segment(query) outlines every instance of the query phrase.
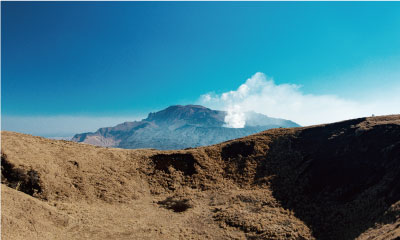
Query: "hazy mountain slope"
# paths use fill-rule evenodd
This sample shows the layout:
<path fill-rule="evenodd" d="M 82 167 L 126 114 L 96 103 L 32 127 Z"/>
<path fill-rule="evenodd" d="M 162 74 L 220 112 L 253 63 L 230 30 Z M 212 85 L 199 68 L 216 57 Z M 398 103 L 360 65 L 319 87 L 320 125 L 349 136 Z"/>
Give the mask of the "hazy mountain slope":
<path fill-rule="evenodd" d="M 2 238 L 7 239 L 24 239 L 28 236 L 39 239 L 255 239 L 399 239 L 400 232 L 400 115 L 357 119 L 331 124 L 303 128 L 273 129 L 247 137 L 207 147 L 177 151 L 133 150 L 104 148 L 65 141 L 58 141 L 9 132 L 2 132 Z"/>
<path fill-rule="evenodd" d="M 213 110 L 197 105 L 192 105 L 182 106 L 178 105 L 169 107 L 156 113 L 150 113 L 147 118 L 141 121 L 127 122 L 118 125 L 114 127 L 102 128 L 93 133 L 88 133 L 78 134 L 73 137 L 72 141 L 89 143 L 93 145 L 111 147 L 117 147 L 130 149 L 145 148 L 168 149 L 184 149 L 184 148 L 210 145 L 229 140 L 253 134 L 267 129 L 281 127 L 298 127 L 299 125 L 291 121 L 282 119 L 270 118 L 264 115 L 256 113 L 247 113 L 247 125 L 243 128 L 230 128 L 224 127 L 226 112 Z"/>

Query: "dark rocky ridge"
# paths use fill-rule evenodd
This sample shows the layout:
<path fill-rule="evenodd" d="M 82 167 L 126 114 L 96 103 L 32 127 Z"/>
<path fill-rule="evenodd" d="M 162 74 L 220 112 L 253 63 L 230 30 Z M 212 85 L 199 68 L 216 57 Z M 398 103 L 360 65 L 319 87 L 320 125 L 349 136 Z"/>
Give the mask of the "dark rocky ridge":
<path fill-rule="evenodd" d="M 318 239 L 354 239 L 367 229 L 393 222 L 399 222 L 400 214 L 400 123 L 398 115 L 372 118 L 362 118 L 324 125 L 306 128 L 294 133 L 284 134 L 278 138 L 270 145 L 268 157 L 257 158 L 258 164 L 255 183 L 262 184 L 265 177 L 271 174 L 277 175 L 271 183 L 275 196 L 285 208 L 293 209 L 297 216 L 310 226 L 314 236 Z"/>
<path fill-rule="evenodd" d="M 198 105 L 185 105 L 187 106 L 175 105 L 155 113 L 150 113 L 147 118 L 141 121 L 127 122 L 118 125 L 114 127 L 101 128 L 97 131 L 93 133 L 88 133 L 76 134 L 71 141 L 82 142 L 100 146 L 125 148 L 130 149 L 143 148 L 168 149 L 181 149 L 215 144 L 221 142 L 253 134 L 268 129 L 282 127 L 298 127 L 299 125 L 291 121 L 287 120 L 268 117 L 264 115 L 252 112 L 247 114 L 248 117 L 245 128 L 230 128 L 224 127 L 226 112 L 214 110 Z"/>

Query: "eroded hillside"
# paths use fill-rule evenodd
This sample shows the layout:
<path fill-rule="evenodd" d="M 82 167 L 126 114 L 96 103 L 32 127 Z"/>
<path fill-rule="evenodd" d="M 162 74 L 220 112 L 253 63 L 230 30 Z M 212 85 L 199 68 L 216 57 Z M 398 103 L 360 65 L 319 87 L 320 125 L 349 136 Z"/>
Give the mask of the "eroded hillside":
<path fill-rule="evenodd" d="M 247 137 L 211 146 L 178 151 L 132 150 L 105 148 L 65 141 L 58 141 L 9 132 L 2 132 L 2 238 L 7 239 L 315 239 L 395 239 L 400 237 L 400 115 L 357 119 L 331 124 L 304 128 L 274 129 Z"/>

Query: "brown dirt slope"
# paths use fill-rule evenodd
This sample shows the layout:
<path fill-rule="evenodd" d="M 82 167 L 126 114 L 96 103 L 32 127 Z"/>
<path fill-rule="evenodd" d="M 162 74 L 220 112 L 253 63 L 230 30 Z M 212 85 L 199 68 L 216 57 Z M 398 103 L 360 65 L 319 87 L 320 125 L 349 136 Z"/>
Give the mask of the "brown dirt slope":
<path fill-rule="evenodd" d="M 178 151 L 134 150 L 103 148 L 66 141 L 59 141 L 10 132 L 2 132 L 1 170 L 2 174 L 2 239 L 358 239 L 400 239 L 400 115 L 357 119 L 331 124 L 300 128 L 276 129 L 212 146 Z"/>

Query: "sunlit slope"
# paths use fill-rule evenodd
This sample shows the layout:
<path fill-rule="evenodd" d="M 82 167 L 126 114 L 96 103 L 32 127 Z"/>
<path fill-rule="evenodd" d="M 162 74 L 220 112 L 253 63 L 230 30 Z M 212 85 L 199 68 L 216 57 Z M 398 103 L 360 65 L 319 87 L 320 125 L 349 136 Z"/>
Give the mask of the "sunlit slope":
<path fill-rule="evenodd" d="M 247 137 L 211 146 L 178 151 L 136 150 L 105 148 L 65 141 L 59 141 L 10 132 L 2 132 L 2 238 L 7 239 L 141 239 L 354 239 L 395 239 L 399 237 L 400 187 L 400 115 L 356 119 L 337 123 L 304 128 L 274 129 Z"/>

